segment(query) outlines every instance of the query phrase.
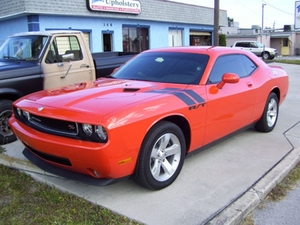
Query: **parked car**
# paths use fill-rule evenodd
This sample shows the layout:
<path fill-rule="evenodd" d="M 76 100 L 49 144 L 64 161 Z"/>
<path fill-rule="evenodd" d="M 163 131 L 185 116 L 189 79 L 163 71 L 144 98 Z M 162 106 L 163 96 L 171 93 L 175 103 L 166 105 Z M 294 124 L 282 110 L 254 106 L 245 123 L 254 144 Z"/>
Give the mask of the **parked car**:
<path fill-rule="evenodd" d="M 267 59 L 274 59 L 277 54 L 277 50 L 273 48 L 265 47 L 264 45 L 257 41 L 237 41 L 231 46 L 235 48 L 240 48 L 240 49 L 249 51 L 255 54 L 256 55 L 261 57 L 266 60 Z"/>
<path fill-rule="evenodd" d="M 178 47 L 149 50 L 141 53 L 126 63 L 107 78 L 100 78 L 93 82 L 85 82 L 61 88 L 46 90 L 34 93 L 15 101 L 13 105 L 13 115 L 9 121 L 13 131 L 26 147 L 28 151 L 48 163 L 61 168 L 105 180 L 131 177 L 140 185 L 149 189 L 158 190 L 166 187 L 175 181 L 180 172 L 187 154 L 194 152 L 236 131 L 253 126 L 259 131 L 268 132 L 273 130 L 278 119 L 279 107 L 286 97 L 288 90 L 288 76 L 282 68 L 268 65 L 251 53 L 237 49 L 222 47 L 197 47 Z"/>

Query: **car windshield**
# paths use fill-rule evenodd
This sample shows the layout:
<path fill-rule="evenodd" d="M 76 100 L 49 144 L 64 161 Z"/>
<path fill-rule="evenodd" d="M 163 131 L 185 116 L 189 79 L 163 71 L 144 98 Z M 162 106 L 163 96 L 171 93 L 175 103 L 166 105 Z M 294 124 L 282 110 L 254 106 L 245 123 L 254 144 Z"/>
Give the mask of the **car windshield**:
<path fill-rule="evenodd" d="M 139 80 L 158 82 L 170 83 L 189 84 L 198 84 L 201 78 L 207 64 L 209 57 L 210 56 L 203 54 L 187 53 L 177 52 L 146 52 L 142 53 L 135 57 L 110 76 L 111 77 L 120 79 Z"/>
<path fill-rule="evenodd" d="M 256 44 L 257 44 L 259 48 L 263 48 L 265 46 L 259 42 L 256 42 Z"/>
<path fill-rule="evenodd" d="M 30 35 L 26 36 L 16 36 L 8 38 L 2 46 L 1 45 L 0 52 L 0 59 L 21 60 L 36 60 L 38 59 L 43 48 L 48 38 L 47 36 L 33 35 Z"/>

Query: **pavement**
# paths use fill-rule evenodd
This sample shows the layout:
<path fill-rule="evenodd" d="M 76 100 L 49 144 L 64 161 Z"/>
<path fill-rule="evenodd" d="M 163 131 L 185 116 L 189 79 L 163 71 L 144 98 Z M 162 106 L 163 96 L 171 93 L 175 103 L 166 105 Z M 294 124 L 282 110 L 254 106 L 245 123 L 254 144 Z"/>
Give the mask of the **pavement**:
<path fill-rule="evenodd" d="M 6 150 L 4 154 L 0 154 L 0 163 L 18 169 L 27 173 L 37 180 L 56 187 L 60 190 L 74 194 L 89 201 L 107 208 L 114 212 L 144 224 L 155 225 L 169 225 L 177 224 L 188 225 L 192 224 L 229 225 L 239 224 L 248 213 L 253 211 L 275 185 L 285 177 L 300 160 L 300 96 L 297 90 L 300 84 L 299 65 L 272 63 L 283 67 L 290 76 L 290 88 L 286 101 L 281 105 L 278 121 L 274 130 L 269 133 L 259 133 L 253 129 L 249 129 L 223 141 L 190 157 L 186 158 L 183 168 L 178 178 L 171 186 L 159 191 L 151 191 L 140 187 L 131 180 L 122 181 L 108 186 L 101 187 L 86 184 L 47 173 L 29 162 L 22 153 L 24 146 L 18 141 L 3 146 Z"/>

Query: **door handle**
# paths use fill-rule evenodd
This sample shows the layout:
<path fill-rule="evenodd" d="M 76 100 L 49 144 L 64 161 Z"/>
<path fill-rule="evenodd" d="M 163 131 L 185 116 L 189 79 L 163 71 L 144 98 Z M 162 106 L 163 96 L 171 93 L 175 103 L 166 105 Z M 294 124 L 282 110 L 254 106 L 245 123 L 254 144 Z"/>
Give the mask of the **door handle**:
<path fill-rule="evenodd" d="M 251 82 L 247 82 L 247 86 L 250 87 L 252 87 L 253 84 Z"/>
<path fill-rule="evenodd" d="M 89 68 L 90 66 L 86 64 L 82 64 L 81 63 L 80 68 Z"/>

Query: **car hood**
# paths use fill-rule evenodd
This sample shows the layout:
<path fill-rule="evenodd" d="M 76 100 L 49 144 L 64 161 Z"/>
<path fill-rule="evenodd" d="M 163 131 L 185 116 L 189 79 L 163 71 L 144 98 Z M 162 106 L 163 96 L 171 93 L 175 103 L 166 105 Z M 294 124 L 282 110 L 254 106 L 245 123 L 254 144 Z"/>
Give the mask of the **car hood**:
<path fill-rule="evenodd" d="M 166 96 L 161 94 L 170 94 L 184 89 L 189 85 L 158 83 L 144 81 L 120 80 L 106 78 L 102 78 L 93 83 L 82 83 L 57 89 L 42 91 L 34 93 L 23 98 L 16 104 L 22 108 L 22 106 L 29 107 L 27 106 L 34 107 L 29 111 L 37 111 L 38 108 L 43 107 L 43 109 L 47 110 L 47 108 L 58 109 L 64 109 L 55 111 L 59 114 L 63 111 L 75 111 L 81 113 L 85 113 L 96 116 L 104 116 L 114 111 L 118 110 L 127 109 L 147 100 L 155 98 L 162 98 Z M 49 112 L 49 115 L 53 112 Z"/>
<path fill-rule="evenodd" d="M 41 73 L 40 68 L 40 64 L 35 61 L 27 61 L 7 60 L 0 60 L 0 79 L 6 79 L 16 77 L 30 75 L 39 74 Z"/>

